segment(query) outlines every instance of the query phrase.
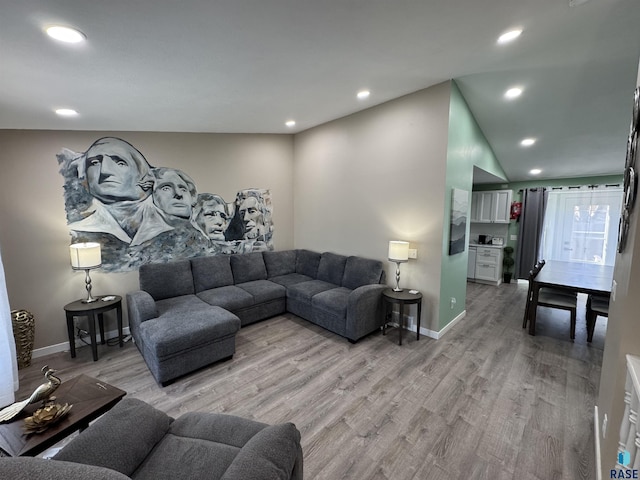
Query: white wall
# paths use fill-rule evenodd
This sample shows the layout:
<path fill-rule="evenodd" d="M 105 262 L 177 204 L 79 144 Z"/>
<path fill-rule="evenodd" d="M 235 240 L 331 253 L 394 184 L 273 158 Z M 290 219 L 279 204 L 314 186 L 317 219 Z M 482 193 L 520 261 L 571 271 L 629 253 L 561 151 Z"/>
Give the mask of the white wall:
<path fill-rule="evenodd" d="M 418 259 L 401 266 L 401 286 L 419 289 L 424 294 L 422 327 L 438 331 L 438 312 L 447 146 L 450 83 L 446 82 L 309 130 L 294 137 L 294 218 L 296 247 L 378 259 L 386 262 L 388 284 L 395 281 L 395 265 L 387 261 L 388 241 L 393 240 L 408 240 L 418 251 Z"/>
<path fill-rule="evenodd" d="M 638 315 L 640 308 L 640 297 L 637 292 L 640 281 L 640 241 L 636 241 L 640 233 L 638 229 L 638 218 L 640 211 L 640 202 L 637 201 L 631 216 L 627 246 L 624 252 L 617 254 L 614 273 L 614 280 L 616 284 L 615 300 L 610 302 L 609 315 L 597 404 L 599 416 L 596 420 L 600 427 L 600 448 L 602 467 L 602 478 L 609 478 L 609 469 L 614 466 L 617 452 L 620 424 L 624 410 L 624 391 L 626 372 L 626 354 L 640 355 L 640 322 Z M 606 432 L 601 428 L 605 414 L 608 420 Z M 629 94 L 630 114 L 633 96 Z M 637 85 L 640 86 L 640 67 Z M 636 170 L 639 163 L 636 158 Z"/>
<path fill-rule="evenodd" d="M 183 134 L 175 133 L 48 131 L 18 131 L 6 130 L 0 132 L 0 237 L 11 309 L 28 309 L 36 318 L 35 349 L 67 342 L 64 305 L 85 295 L 83 272 L 73 272 L 70 267 L 68 249 L 70 238 L 66 222 L 63 193 L 63 178 L 58 172 L 56 154 L 64 147 L 84 152 L 95 139 L 108 135 L 124 138 L 138 148 L 152 165 L 178 168 L 189 174 L 195 181 L 200 192 L 218 193 L 231 202 L 238 190 L 251 187 L 269 188 L 272 194 L 275 248 L 279 250 L 293 248 L 293 137 L 289 135 Z M 94 294 L 123 294 L 138 288 L 137 272 L 105 273 L 96 270 L 91 273 Z M 114 329 L 115 325 L 107 325 L 107 330 Z"/>

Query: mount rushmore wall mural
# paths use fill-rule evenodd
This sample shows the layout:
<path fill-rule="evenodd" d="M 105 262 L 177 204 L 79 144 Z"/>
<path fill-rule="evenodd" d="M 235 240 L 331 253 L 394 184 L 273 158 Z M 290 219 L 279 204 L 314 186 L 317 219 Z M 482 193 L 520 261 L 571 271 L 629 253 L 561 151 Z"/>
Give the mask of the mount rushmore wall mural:
<path fill-rule="evenodd" d="M 85 152 L 75 152 L 64 148 L 57 155 L 60 171 L 64 178 L 64 195 L 67 220 L 73 243 L 95 241 L 100 243 L 102 248 L 102 270 L 111 272 L 133 270 L 146 263 L 212 254 L 245 253 L 255 251 L 273 250 L 272 204 L 269 190 L 256 188 L 240 190 L 232 202 L 225 201 L 221 196 L 211 193 L 199 193 L 193 179 L 180 169 L 153 167 L 133 145 L 119 138 L 103 137 L 92 143 Z"/>

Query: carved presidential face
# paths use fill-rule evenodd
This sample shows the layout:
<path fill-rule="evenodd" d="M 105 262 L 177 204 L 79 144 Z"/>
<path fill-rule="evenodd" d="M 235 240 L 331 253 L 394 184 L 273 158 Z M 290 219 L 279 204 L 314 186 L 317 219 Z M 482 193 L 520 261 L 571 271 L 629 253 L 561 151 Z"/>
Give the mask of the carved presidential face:
<path fill-rule="evenodd" d="M 102 143 L 95 143 L 86 153 L 86 174 L 88 190 L 95 197 L 105 203 L 110 203 L 127 200 L 139 200 L 149 195 L 139 184 L 142 178 L 147 172 L 142 171 L 144 167 L 140 159 L 135 159 L 135 149 L 125 142 L 110 141 Z"/>
<path fill-rule="evenodd" d="M 244 225 L 244 236 L 248 239 L 254 239 L 264 234 L 265 230 L 263 213 L 262 213 L 258 199 L 250 196 L 243 199 L 239 206 L 239 211 L 240 217 L 243 221 Z"/>
<path fill-rule="evenodd" d="M 225 240 L 225 232 L 229 224 L 230 220 L 227 210 L 224 205 L 212 200 L 203 202 L 201 214 L 201 221 L 204 227 L 204 231 L 209 238 L 213 240 Z"/>
<path fill-rule="evenodd" d="M 153 191 L 153 200 L 157 207 L 166 213 L 181 218 L 190 218 L 194 201 L 189 185 L 175 170 L 168 170 L 157 176 Z"/>

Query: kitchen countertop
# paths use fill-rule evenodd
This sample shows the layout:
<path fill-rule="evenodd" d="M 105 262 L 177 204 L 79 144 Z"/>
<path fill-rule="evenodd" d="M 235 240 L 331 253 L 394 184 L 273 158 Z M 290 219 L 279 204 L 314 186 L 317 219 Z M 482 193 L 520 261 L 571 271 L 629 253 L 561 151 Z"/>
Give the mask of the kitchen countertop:
<path fill-rule="evenodd" d="M 504 245 L 500 245 L 484 244 L 470 243 L 469 246 L 472 247 L 478 247 L 495 248 L 500 249 L 504 248 Z"/>

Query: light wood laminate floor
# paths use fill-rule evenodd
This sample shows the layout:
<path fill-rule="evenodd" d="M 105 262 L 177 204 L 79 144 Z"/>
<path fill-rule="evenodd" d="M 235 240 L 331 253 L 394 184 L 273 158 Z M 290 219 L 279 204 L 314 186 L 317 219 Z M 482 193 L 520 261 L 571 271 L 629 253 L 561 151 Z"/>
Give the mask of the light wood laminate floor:
<path fill-rule="evenodd" d="M 84 373 L 112 384 L 174 416 L 190 411 L 225 412 L 269 423 L 292 421 L 302 433 L 305 479 L 416 479 L 506 479 L 537 480 L 595 478 L 593 411 L 598 388 L 606 323 L 600 317 L 592 345 L 587 345 L 582 297 L 575 343 L 569 340 L 569 313 L 542 308 L 538 311 L 538 335 L 532 338 L 521 326 L 527 285 L 523 283 L 497 287 L 468 283 L 467 316 L 439 340 L 407 334 L 399 347 L 394 328 L 385 337 L 377 332 L 355 344 L 291 315 L 282 315 L 244 328 L 238 333 L 235 357 L 189 375 L 164 388 L 156 384 L 136 348 L 130 341 L 124 348 L 99 346 L 99 361 L 92 362 L 90 347 L 81 348 L 74 360 L 66 352 L 34 359 L 32 366 L 20 371 L 21 385 L 16 399 L 26 398 L 41 381 L 40 367 L 48 363 L 63 380 Z"/>

